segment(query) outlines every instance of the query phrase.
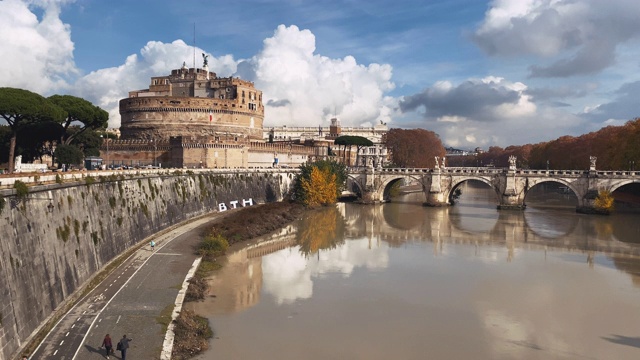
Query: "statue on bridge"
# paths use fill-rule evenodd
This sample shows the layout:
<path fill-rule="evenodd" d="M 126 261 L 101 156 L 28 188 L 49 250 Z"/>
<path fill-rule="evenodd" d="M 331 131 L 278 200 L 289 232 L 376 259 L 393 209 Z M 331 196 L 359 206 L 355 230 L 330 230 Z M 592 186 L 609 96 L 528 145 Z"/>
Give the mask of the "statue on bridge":
<path fill-rule="evenodd" d="M 596 163 L 597 157 L 594 156 L 590 156 L 590 166 L 589 170 L 591 171 L 595 171 L 596 169 Z"/>
<path fill-rule="evenodd" d="M 439 168 L 439 157 L 437 156 L 435 156 L 435 167 L 433 168 Z"/>
<path fill-rule="evenodd" d="M 517 157 L 513 155 L 509 156 L 509 170 L 515 170 L 516 168 L 516 163 Z"/>

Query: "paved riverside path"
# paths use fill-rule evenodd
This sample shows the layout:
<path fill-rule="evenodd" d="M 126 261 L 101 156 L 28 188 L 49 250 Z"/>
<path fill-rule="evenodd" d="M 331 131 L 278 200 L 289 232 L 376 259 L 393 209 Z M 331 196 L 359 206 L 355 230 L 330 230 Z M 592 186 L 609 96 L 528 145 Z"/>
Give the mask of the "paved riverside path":
<path fill-rule="evenodd" d="M 104 337 L 108 332 L 112 339 L 114 350 L 118 341 L 125 334 L 133 340 L 127 352 L 127 359 L 160 359 L 164 337 L 163 326 L 156 320 L 166 308 L 172 309 L 179 291 L 189 270 L 197 257 L 194 253 L 194 247 L 200 239 L 201 232 L 210 222 L 225 214 L 213 213 L 182 225 L 160 235 L 152 237 L 156 243 L 154 252 L 148 244 L 151 238 L 146 239 L 147 244 L 136 251 L 128 258 L 91 292 L 77 303 L 55 326 L 29 359 L 52 359 L 67 360 L 104 359 L 105 352 L 101 345 Z M 120 359 L 120 352 L 116 351 L 110 358 Z"/>

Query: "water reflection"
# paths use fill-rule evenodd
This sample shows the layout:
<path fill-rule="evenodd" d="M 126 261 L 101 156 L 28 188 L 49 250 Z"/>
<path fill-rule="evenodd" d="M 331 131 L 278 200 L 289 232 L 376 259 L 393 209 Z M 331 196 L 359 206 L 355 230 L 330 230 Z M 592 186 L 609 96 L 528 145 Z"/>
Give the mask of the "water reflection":
<path fill-rule="evenodd" d="M 205 302 L 188 305 L 210 318 L 217 336 L 211 351 L 199 358 L 325 359 L 330 358 L 369 359 L 399 358 L 406 359 L 442 358 L 512 359 L 628 358 L 634 354 L 640 319 L 640 262 L 636 256 L 640 247 L 636 245 L 640 229 L 636 217 L 623 214 L 605 217 L 576 214 L 573 208 L 529 206 L 526 211 L 498 211 L 486 188 L 466 187 L 456 206 L 445 208 L 422 207 L 421 193 L 408 195 L 387 204 L 372 206 L 344 204 L 310 213 L 298 222 L 256 244 L 229 255 L 226 266 L 211 278 L 211 295 Z"/>
<path fill-rule="evenodd" d="M 339 234 L 343 233 L 344 223 L 340 218 L 340 214 L 336 207 L 318 209 L 311 212 L 302 219 L 298 227 L 297 243 L 300 247 L 300 251 L 307 256 L 317 253 L 320 250 L 324 250 L 336 248 L 338 244 L 342 244 L 345 240 Z"/>

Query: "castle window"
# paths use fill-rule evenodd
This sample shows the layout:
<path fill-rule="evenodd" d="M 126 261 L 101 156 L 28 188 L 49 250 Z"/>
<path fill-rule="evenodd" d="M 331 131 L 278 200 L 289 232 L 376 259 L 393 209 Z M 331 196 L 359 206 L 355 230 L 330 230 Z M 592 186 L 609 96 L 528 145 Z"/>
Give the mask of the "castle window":
<path fill-rule="evenodd" d="M 245 96 L 245 92 L 243 89 L 242 94 L 243 99 Z"/>
<path fill-rule="evenodd" d="M 164 84 L 167 85 L 169 84 L 169 80 L 167 79 L 165 79 Z"/>

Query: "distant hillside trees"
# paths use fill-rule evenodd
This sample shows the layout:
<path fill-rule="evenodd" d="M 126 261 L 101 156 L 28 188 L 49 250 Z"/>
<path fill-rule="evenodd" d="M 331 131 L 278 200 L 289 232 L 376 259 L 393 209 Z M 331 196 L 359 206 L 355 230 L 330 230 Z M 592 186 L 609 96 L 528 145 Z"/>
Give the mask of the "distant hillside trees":
<path fill-rule="evenodd" d="M 391 128 L 385 135 L 383 140 L 390 154 L 389 155 L 392 166 L 398 167 L 415 168 L 431 168 L 435 167 L 435 157 L 444 157 L 445 153 L 445 149 L 438 135 L 434 132 L 423 129 L 407 129 Z"/>
<path fill-rule="evenodd" d="M 508 167 L 508 156 L 517 156 L 517 167 L 522 168 L 540 169 L 583 170 L 589 169 L 589 159 L 591 155 L 597 157 L 597 170 L 640 170 L 640 118 L 636 118 L 621 126 L 609 126 L 593 132 L 576 137 L 570 136 L 563 136 L 554 140 L 546 142 L 516 146 L 510 146 L 506 148 L 492 147 L 485 152 L 474 156 L 456 157 L 448 158 L 450 166 L 483 166 L 492 165 L 496 167 Z"/>

